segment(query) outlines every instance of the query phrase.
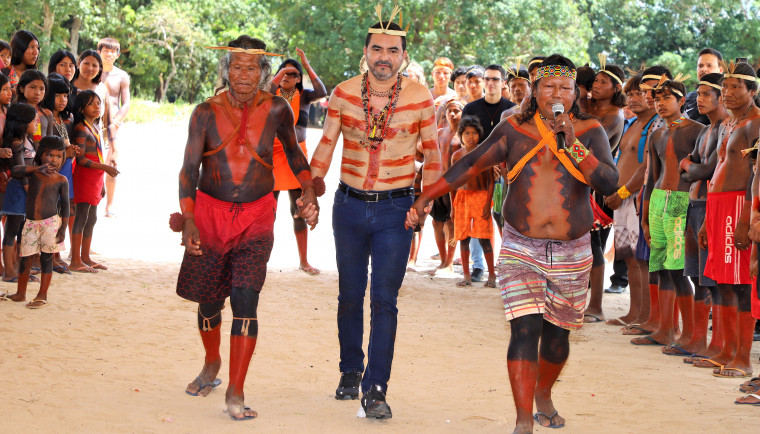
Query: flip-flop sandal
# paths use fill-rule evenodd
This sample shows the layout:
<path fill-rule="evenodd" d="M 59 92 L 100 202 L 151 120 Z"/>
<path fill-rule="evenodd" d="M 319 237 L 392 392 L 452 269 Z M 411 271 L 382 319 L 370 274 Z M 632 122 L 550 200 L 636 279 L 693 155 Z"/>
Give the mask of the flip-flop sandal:
<path fill-rule="evenodd" d="M 680 345 L 676 344 L 675 344 L 662 348 L 662 352 L 664 355 L 673 356 L 692 356 L 695 354 L 684 350 L 680 348 Z M 675 353 L 671 352 L 667 352 L 670 351 L 675 351 Z"/>
<path fill-rule="evenodd" d="M 760 389 L 760 377 L 754 377 L 742 384 L 739 388 L 740 391 L 746 393 L 757 393 Z M 758 382 L 758 385 L 752 384 Z M 747 388 L 753 389 L 751 390 Z"/>
<path fill-rule="evenodd" d="M 70 275 L 72 274 L 70 270 L 66 267 L 61 265 L 57 265 L 53 267 L 53 271 L 54 271 L 60 274 L 66 274 Z"/>
<path fill-rule="evenodd" d="M 584 314 L 584 323 L 597 323 L 602 322 L 605 320 L 603 318 L 597 315 L 593 314 L 587 314 Z M 591 318 L 591 320 L 586 322 L 586 318 Z"/>
<path fill-rule="evenodd" d="M 743 405 L 760 406 L 760 402 L 753 403 L 739 402 L 736 399 L 735 404 L 739 405 Z M 760 400 L 760 395 L 755 394 L 753 393 L 749 393 L 742 398 L 745 398 L 752 397 L 756 399 Z"/>
<path fill-rule="evenodd" d="M 33 300 L 25 305 L 26 308 L 31 309 L 39 309 L 47 305 L 47 301 L 45 300 L 37 299 L 33 299 Z M 32 305 L 32 303 L 43 303 L 39 305 Z"/>
<path fill-rule="evenodd" d="M 199 375 L 194 381 L 199 387 L 198 392 L 192 393 L 186 390 L 185 393 L 191 396 L 199 396 L 201 391 L 208 386 L 212 386 L 212 391 L 216 389 L 222 382 L 221 378 L 217 378 L 213 381 L 208 383 L 202 383 Z"/>
<path fill-rule="evenodd" d="M 692 363 L 694 367 L 701 368 L 711 368 L 713 369 L 717 367 L 723 369 L 724 367 L 725 366 L 709 358 L 703 358 L 701 359 L 694 359 Z M 703 361 L 713 366 L 703 366 L 697 365 L 697 362 L 701 362 L 699 361 Z"/>
<path fill-rule="evenodd" d="M 484 287 L 492 288 L 496 288 L 496 279 L 494 276 L 493 278 L 489 278 L 487 282 L 484 285 Z"/>
<path fill-rule="evenodd" d="M 228 414 L 232 420 L 237 421 L 241 421 L 250 420 L 255 418 L 258 416 L 244 416 L 240 418 L 234 416 L 229 410 L 225 409 L 224 413 Z M 241 414 L 245 411 L 253 410 L 250 407 L 246 406 L 242 407 L 241 408 Z"/>
<path fill-rule="evenodd" d="M 658 342 L 653 338 L 652 337 L 647 335 L 648 336 L 642 336 L 639 338 L 634 338 L 637 339 L 644 339 L 644 341 L 640 343 L 636 343 L 631 340 L 631 344 L 639 346 L 651 346 L 655 345 L 659 346 L 663 346 L 665 345 L 659 342 Z"/>
<path fill-rule="evenodd" d="M 540 411 L 537 411 L 533 416 L 533 418 L 541 427 L 548 428 L 556 429 L 561 428 L 565 426 L 565 424 L 556 424 L 556 425 L 551 421 L 554 417 L 558 415 L 558 411 L 554 410 L 556 411 L 551 415 L 548 415 Z M 541 416 L 545 417 L 549 420 L 550 424 L 549 426 L 545 426 L 540 424 L 539 420 L 539 416 Z"/>
<path fill-rule="evenodd" d="M 628 336 L 644 336 L 652 334 L 653 332 L 645 329 L 638 325 L 633 325 L 624 330 L 622 334 Z M 633 330 L 637 330 L 641 333 L 626 333 Z"/>
<path fill-rule="evenodd" d="M 473 286 L 472 285 L 472 283 L 465 280 L 464 280 L 457 283 L 456 282 L 456 286 L 461 287 Z"/>
<path fill-rule="evenodd" d="M 626 327 L 630 326 L 619 318 L 615 318 L 605 321 L 605 324 L 615 326 L 620 326 Z"/>
<path fill-rule="evenodd" d="M 750 377 L 752 373 L 748 373 L 740 369 L 736 368 L 721 367 L 720 372 L 717 373 L 713 372 L 713 376 L 721 378 L 741 378 Z M 726 375 L 723 373 L 727 371 L 735 371 L 740 373 L 743 375 Z"/>
<path fill-rule="evenodd" d="M 710 357 L 703 355 L 696 354 L 691 355 L 693 356 L 683 358 L 683 363 L 686 364 L 693 364 L 694 360 L 699 359 L 707 359 Z"/>

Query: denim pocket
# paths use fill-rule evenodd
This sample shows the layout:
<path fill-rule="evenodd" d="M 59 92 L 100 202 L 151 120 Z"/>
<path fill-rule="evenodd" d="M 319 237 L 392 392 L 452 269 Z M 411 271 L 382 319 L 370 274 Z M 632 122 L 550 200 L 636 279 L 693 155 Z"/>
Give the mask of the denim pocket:
<path fill-rule="evenodd" d="M 342 205 L 346 204 L 347 200 L 347 195 L 346 193 L 339 190 L 336 190 L 334 198 L 334 205 Z"/>
<path fill-rule="evenodd" d="M 414 196 L 411 195 L 409 196 L 390 198 L 392 206 L 398 210 L 407 212 L 411 207 L 414 202 Z"/>

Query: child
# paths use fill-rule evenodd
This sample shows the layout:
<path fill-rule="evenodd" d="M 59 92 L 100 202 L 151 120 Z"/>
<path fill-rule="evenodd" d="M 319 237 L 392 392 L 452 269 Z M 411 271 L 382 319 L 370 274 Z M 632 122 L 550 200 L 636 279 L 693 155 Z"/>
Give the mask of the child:
<path fill-rule="evenodd" d="M 461 256 L 464 278 L 457 286 L 468 286 L 472 284 L 469 267 L 469 245 L 471 237 L 478 239 L 484 253 L 489 273 L 489 277 L 484 287 L 496 288 L 496 278 L 494 270 L 494 257 L 491 241 L 493 229 L 491 219 L 491 200 L 494 188 L 493 171 L 489 168 L 459 188 L 453 196 L 454 224 L 454 236 L 452 243 L 460 242 Z M 473 116 L 463 116 L 456 131 L 463 146 L 452 155 L 452 165 L 464 156 L 475 149 L 483 134 L 483 130 L 478 119 Z"/>
<path fill-rule="evenodd" d="M 84 90 L 77 95 L 74 105 L 74 124 L 71 137 L 73 144 L 85 151 L 76 157 L 76 168 L 74 172 L 74 189 L 75 217 L 72 235 L 72 258 L 69 270 L 81 272 L 89 272 L 93 273 L 100 269 L 107 269 L 104 265 L 94 262 L 90 257 L 90 250 L 94 226 L 97 220 L 97 206 L 104 194 L 104 172 L 114 177 L 119 173 L 115 167 L 104 164 L 104 158 L 101 136 L 96 128 L 100 115 L 102 102 L 100 98 L 94 91 Z"/>
<path fill-rule="evenodd" d="M 7 115 L 7 109 L 11 102 L 12 98 L 12 92 L 9 78 L 1 73 L 0 76 L 0 137 L 2 137 L 2 132 L 5 124 L 5 120 Z"/>
<path fill-rule="evenodd" d="M 74 208 L 73 199 L 73 159 L 79 151 L 79 147 L 70 144 L 69 133 L 71 126 L 73 117 L 69 110 L 69 105 L 70 88 L 69 84 L 64 77 L 56 73 L 51 73 L 48 78 L 48 86 L 45 97 L 40 105 L 43 109 L 52 111 L 53 127 L 55 131 L 55 135 L 62 138 L 66 147 L 66 151 L 64 157 L 64 162 L 59 173 L 67 178 L 69 185 L 69 191 L 70 207 Z M 60 258 L 60 253 L 55 253 L 53 270 L 62 274 L 69 274 L 68 265 Z M 69 230 L 71 231 L 73 223 L 73 219 L 69 219 Z"/>
<path fill-rule="evenodd" d="M 3 160 L 3 171 L 19 165 L 31 165 L 35 157 L 35 151 L 29 136 L 33 134 L 37 127 L 37 110 L 28 104 L 18 103 L 10 106 L 8 110 L 3 136 L 3 147 L 12 150 L 12 161 Z M 21 230 L 26 210 L 26 188 L 27 178 L 9 180 L 6 187 L 2 207 L 0 213 L 6 217 L 4 229 L 3 248 L 3 261 L 5 266 L 2 280 L 8 282 L 16 282 L 17 276 L 15 241 Z"/>
<path fill-rule="evenodd" d="M 32 69 L 36 69 L 40 51 L 40 45 L 36 36 L 31 32 L 24 30 L 18 30 L 13 35 L 10 42 L 11 53 L 10 64 L 6 64 L 6 67 L 2 69 L 2 73 L 8 76 L 10 79 L 12 89 L 15 95 L 17 90 L 16 87 L 21 75 L 26 71 Z"/>
<path fill-rule="evenodd" d="M 9 43 L 3 40 L 0 40 L 0 70 L 10 66 L 11 58 L 11 48 Z"/>
<path fill-rule="evenodd" d="M 47 80 L 44 74 L 38 70 L 28 70 L 24 72 L 19 80 L 17 88 L 17 102 L 30 104 L 37 109 L 38 115 L 38 121 L 37 128 L 32 136 L 32 140 L 36 149 L 42 137 L 55 134 L 52 117 L 52 112 L 47 109 L 41 108 L 40 104 L 44 98 L 47 86 Z"/>
<path fill-rule="evenodd" d="M 41 140 L 35 159 L 36 166 L 18 165 L 12 169 L 13 178 L 28 178 L 28 192 L 29 198 L 26 202 L 26 214 L 28 218 L 24 224 L 20 249 L 21 261 L 17 293 L 7 298 L 16 302 L 25 301 L 27 285 L 30 277 L 33 256 L 40 253 L 41 273 L 41 285 L 37 295 L 26 307 L 32 309 L 39 309 L 47 304 L 47 292 L 52 278 L 53 254 L 59 251 L 59 247 L 63 242 L 70 212 L 68 194 L 68 180 L 57 172 L 62 165 L 66 147 L 62 139 L 56 136 L 47 136 Z M 59 202 L 61 209 L 59 217 L 58 210 Z"/>

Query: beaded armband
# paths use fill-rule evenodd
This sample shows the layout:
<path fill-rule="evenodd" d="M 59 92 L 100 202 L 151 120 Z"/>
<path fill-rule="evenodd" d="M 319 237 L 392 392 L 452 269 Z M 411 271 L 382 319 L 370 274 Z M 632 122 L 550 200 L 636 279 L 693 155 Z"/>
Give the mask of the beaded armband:
<path fill-rule="evenodd" d="M 625 185 L 624 185 L 618 189 L 617 192 L 619 196 L 621 199 L 625 199 L 631 196 L 632 193 L 628 191 Z"/>
<path fill-rule="evenodd" d="M 589 154 L 588 149 L 576 138 L 575 142 L 566 149 L 570 155 L 578 164 L 586 158 Z"/>

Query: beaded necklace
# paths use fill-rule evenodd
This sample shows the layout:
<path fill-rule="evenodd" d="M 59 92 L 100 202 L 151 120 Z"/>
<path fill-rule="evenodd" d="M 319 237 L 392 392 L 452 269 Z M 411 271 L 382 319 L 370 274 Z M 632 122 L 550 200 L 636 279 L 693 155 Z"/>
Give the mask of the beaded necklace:
<path fill-rule="evenodd" d="M 721 140 L 724 147 L 733 132 L 735 128 L 749 113 L 753 106 L 753 104 L 750 104 L 746 112 L 739 118 L 733 122 L 727 122 L 726 126 L 722 132 Z"/>
<path fill-rule="evenodd" d="M 671 128 L 678 124 L 682 122 L 686 119 L 684 116 L 682 116 L 672 122 L 666 122 L 668 127 L 672 127 Z"/>
<path fill-rule="evenodd" d="M 295 88 L 291 91 L 286 91 L 281 88 L 280 89 L 280 96 L 281 96 L 286 99 L 289 103 L 291 103 L 293 98 L 296 94 L 297 93 L 297 89 Z"/>
<path fill-rule="evenodd" d="M 368 72 L 365 71 L 361 87 L 361 95 L 366 121 L 365 139 L 359 143 L 371 153 L 377 152 L 387 132 L 390 121 L 395 111 L 401 89 L 402 76 L 398 73 L 397 80 L 392 89 L 392 93 L 387 104 L 379 114 L 373 114 L 369 104 L 370 98 Z"/>

